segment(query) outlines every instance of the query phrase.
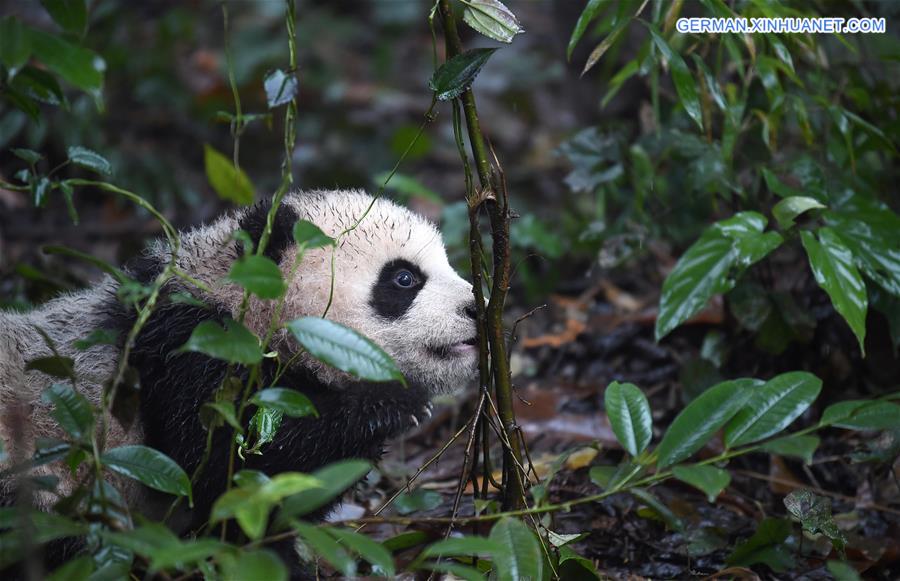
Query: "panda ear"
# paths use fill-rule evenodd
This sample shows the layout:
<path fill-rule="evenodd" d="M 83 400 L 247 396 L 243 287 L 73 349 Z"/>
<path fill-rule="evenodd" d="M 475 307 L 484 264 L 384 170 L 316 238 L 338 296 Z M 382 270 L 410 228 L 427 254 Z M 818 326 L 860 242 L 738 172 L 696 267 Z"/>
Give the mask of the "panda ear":
<path fill-rule="evenodd" d="M 279 207 L 274 220 L 271 234 L 263 254 L 278 264 L 286 251 L 293 243 L 293 226 L 299 218 L 295 210 L 283 202 Z M 271 199 L 265 199 L 255 204 L 244 212 L 239 219 L 239 227 L 248 233 L 253 241 L 254 247 L 258 245 L 266 225 L 267 217 L 272 205 Z"/>

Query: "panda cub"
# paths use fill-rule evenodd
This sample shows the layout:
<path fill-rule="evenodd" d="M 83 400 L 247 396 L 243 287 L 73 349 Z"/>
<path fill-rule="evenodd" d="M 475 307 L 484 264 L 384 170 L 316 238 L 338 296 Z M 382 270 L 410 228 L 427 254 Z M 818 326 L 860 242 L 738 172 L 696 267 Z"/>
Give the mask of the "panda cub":
<path fill-rule="evenodd" d="M 306 353 L 285 329 L 276 332 L 270 344 L 282 362 L 295 361 L 277 381 L 277 386 L 300 390 L 314 403 L 319 417 L 285 418 L 274 440 L 257 455 L 248 455 L 243 466 L 270 474 L 286 471 L 310 472 L 331 462 L 349 458 L 379 459 L 386 440 L 412 427 L 430 413 L 430 396 L 463 387 L 474 375 L 477 363 L 475 312 L 472 287 L 450 267 L 439 230 L 423 218 L 387 200 L 373 198 L 360 191 L 315 191 L 286 195 L 277 213 L 265 254 L 279 265 L 288 283 L 281 319 L 283 323 L 302 316 L 322 316 L 331 294 L 332 247 L 307 251 L 292 279 L 288 280 L 297 252 L 291 230 L 298 219 L 310 220 L 332 238 L 351 227 L 372 206 L 358 227 L 342 236 L 335 251 L 333 300 L 326 317 L 356 330 L 380 345 L 397 363 L 409 384 L 364 382 L 318 362 Z M 272 203 L 263 202 L 182 234 L 182 246 L 176 258 L 179 269 L 208 286 L 208 293 L 179 279 L 170 279 L 163 288 L 161 300 L 136 339 L 128 363 L 140 376 L 138 419 L 126 429 L 113 419 L 106 435 L 106 448 L 142 443 L 169 455 L 190 475 L 197 467 L 205 449 L 206 431 L 199 418 L 200 407 L 210 400 L 228 372 L 229 364 L 199 353 L 179 351 L 199 323 L 237 317 L 244 292 L 226 278 L 233 262 L 243 253 L 243 245 L 232 236 L 240 228 L 258 244 Z M 25 367 L 31 359 L 52 355 L 38 328 L 50 337 L 61 355 L 74 359 L 78 390 L 96 405 L 100 400 L 103 382 L 113 376 L 123 345 L 97 345 L 81 351 L 73 343 L 97 329 L 117 330 L 121 344 L 137 314 L 116 299 L 117 282 L 108 277 L 94 287 L 62 296 L 27 314 L 0 313 L 0 435 L 11 459 L 30 459 L 37 438 L 65 438 L 41 395 L 53 378 Z M 198 526 L 207 520 L 211 503 L 224 491 L 232 430 L 219 428 L 214 434 L 211 458 L 194 488 L 195 508 L 185 526 Z M 125 268 L 130 276 L 145 284 L 154 281 L 171 257 L 168 244 L 158 241 Z M 160 503 L 159 495 L 131 481 L 110 476 L 131 507 L 145 514 Z M 264 337 L 277 302 L 251 298 L 244 325 Z M 72 491 L 76 481 L 63 462 L 34 467 L 32 474 L 56 476 L 61 495 Z M 0 505 L 14 503 L 13 481 L 0 481 Z M 265 360 L 262 385 L 270 386 L 275 378 L 275 364 Z M 168 300 L 174 293 L 188 292 L 206 305 Z M 34 503 L 46 510 L 57 497 L 38 491 Z M 246 380 L 247 371 L 239 368 L 236 376 Z M 25 426 L 13 419 L 26 415 Z"/>

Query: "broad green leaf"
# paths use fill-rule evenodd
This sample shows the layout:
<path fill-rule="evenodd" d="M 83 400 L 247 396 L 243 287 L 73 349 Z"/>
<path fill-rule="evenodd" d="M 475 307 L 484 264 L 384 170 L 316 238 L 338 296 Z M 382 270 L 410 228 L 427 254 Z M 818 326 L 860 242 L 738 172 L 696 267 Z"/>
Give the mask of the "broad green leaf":
<path fill-rule="evenodd" d="M 263 407 L 258 409 L 254 414 L 251 420 L 251 426 L 257 435 L 256 448 L 273 441 L 275 436 L 283 421 L 283 411 Z"/>
<path fill-rule="evenodd" d="M 692 486 L 697 488 L 706 494 L 709 502 L 714 502 L 716 498 L 730 483 L 731 478 L 728 471 L 713 466 L 696 464 L 694 465 L 680 465 L 672 467 L 672 472 L 675 478 Z"/>
<path fill-rule="evenodd" d="M 55 76 L 47 71 L 31 66 L 26 66 L 16 75 L 10 86 L 34 99 L 47 104 L 56 106 L 66 103 L 66 99 Z"/>
<path fill-rule="evenodd" d="M 829 417 L 828 423 L 836 427 L 858 430 L 871 430 L 890 429 L 900 427 L 900 405 L 887 401 L 865 401 L 862 405 L 854 406 L 847 415 L 840 418 Z M 826 422 L 826 417 L 830 416 L 829 411 L 840 403 L 825 410 L 821 421 Z M 851 404 L 855 402 L 841 402 L 845 404 Z"/>
<path fill-rule="evenodd" d="M 543 557 L 540 546 L 532 530 L 519 519 L 508 517 L 503 517 L 492 527 L 489 538 L 506 549 L 494 555 L 493 565 L 498 579 L 502 581 L 517 581 L 521 579 L 541 579 L 543 574 Z"/>
<path fill-rule="evenodd" d="M 86 581 L 94 570 L 93 560 L 90 555 L 83 555 L 67 562 L 54 570 L 46 577 L 46 581 Z"/>
<path fill-rule="evenodd" d="M 442 502 L 442 495 L 436 491 L 419 488 L 416 490 L 400 494 L 395 500 L 393 505 L 399 514 L 404 515 L 431 510 L 438 507 Z"/>
<path fill-rule="evenodd" d="M 863 280 L 855 264 L 853 255 L 832 228 L 824 227 L 818 230 L 818 239 L 812 232 L 806 231 L 801 232 L 801 240 L 808 256 L 810 265 L 817 283 L 829 296 L 836 311 L 845 319 L 858 340 L 861 352 L 865 355 L 865 347 L 864 343 L 866 331 L 867 291 Z"/>
<path fill-rule="evenodd" d="M 52 356 L 40 357 L 29 360 L 26 364 L 25 371 L 37 371 L 56 378 L 66 379 L 75 377 L 74 362 L 70 357 L 57 356 Z"/>
<path fill-rule="evenodd" d="M 118 473 L 134 479 L 151 488 L 179 496 L 187 496 L 192 504 L 191 485 L 187 475 L 181 467 L 166 455 L 152 448 L 140 445 L 130 445 L 112 449 L 101 455 L 101 461 L 103 465 Z"/>
<path fill-rule="evenodd" d="M 785 231 L 794 225 L 796 217 L 812 209 L 821 209 L 827 207 L 815 199 L 805 196 L 791 196 L 781 200 L 773 207 L 772 212 L 780 227 Z"/>
<path fill-rule="evenodd" d="M 236 283 L 246 290 L 263 299 L 273 299 L 278 298 L 284 293 L 286 286 L 281 272 L 277 264 L 271 259 L 265 256 L 253 254 L 239 258 L 232 266 L 228 275 L 228 279 Z"/>
<path fill-rule="evenodd" d="M 213 538 L 201 538 L 183 542 L 179 542 L 175 545 L 164 547 L 154 551 L 148 555 L 151 565 L 151 570 L 163 570 L 172 568 L 185 569 L 189 566 L 199 563 L 229 548 L 227 544 Z"/>
<path fill-rule="evenodd" d="M 232 161 L 208 144 L 204 144 L 204 160 L 206 176 L 208 181 L 215 191 L 222 198 L 244 206 L 252 203 L 255 195 L 252 184 L 246 174 L 239 168 L 234 166 Z"/>
<path fill-rule="evenodd" d="M 45 401 L 53 404 L 52 416 L 65 431 L 76 440 L 85 440 L 93 428 L 94 422 L 93 408 L 85 397 L 68 386 L 53 384 L 43 392 L 42 397 Z"/>
<path fill-rule="evenodd" d="M 351 551 L 359 555 L 376 569 L 377 574 L 391 578 L 395 576 L 395 567 L 392 555 L 381 543 L 375 541 L 364 535 L 348 529 L 336 528 L 327 528 L 328 532 Z"/>
<path fill-rule="evenodd" d="M 653 25 L 647 24 L 649 30 L 655 44 L 669 64 L 673 80 L 680 102 L 687 113 L 695 122 L 702 132 L 703 128 L 702 112 L 694 78 L 681 56 L 671 48 Z"/>
<path fill-rule="evenodd" d="M 649 404 L 643 392 L 633 384 L 613 382 L 607 388 L 604 395 L 605 407 L 613 430 L 619 442 L 631 456 L 636 456 L 645 450 L 649 444 L 652 437 L 652 419 Z"/>
<path fill-rule="evenodd" d="M 424 199 L 439 205 L 443 205 L 445 203 L 438 193 L 426 186 L 417 179 L 411 176 L 399 173 L 395 173 L 391 177 L 390 172 L 382 172 L 373 176 L 373 181 L 377 184 L 385 184 L 385 188 L 390 191 L 395 191 L 404 196 L 399 199 L 404 202 L 407 198 L 414 197 Z"/>
<path fill-rule="evenodd" d="M 345 577 L 354 577 L 356 573 L 356 562 L 339 543 L 322 530 L 310 524 L 295 521 L 294 526 L 300 537 L 317 556 L 321 557 Z"/>
<path fill-rule="evenodd" d="M 354 459 L 335 462 L 315 471 L 312 476 L 322 483 L 321 488 L 315 488 L 303 491 L 286 499 L 276 521 L 277 526 L 286 526 L 291 518 L 307 514 L 323 506 L 339 496 L 365 476 L 371 469 L 371 465 L 368 461 Z"/>
<path fill-rule="evenodd" d="M 218 498 L 213 506 L 210 517 L 212 522 L 218 522 L 231 518 L 235 519 L 243 532 L 252 540 L 256 540 L 262 537 L 265 532 L 268 522 L 271 505 L 255 495 L 257 491 L 251 488 L 233 488 Z"/>
<path fill-rule="evenodd" d="M 75 348 L 81 351 L 87 350 L 98 345 L 114 345 L 118 342 L 119 333 L 111 329 L 97 328 L 90 332 L 87 336 L 82 339 L 77 340 L 72 344 Z"/>
<path fill-rule="evenodd" d="M 292 417 L 302 417 L 312 415 L 318 417 L 318 413 L 311 401 L 303 394 L 296 390 L 290 389 L 273 387 L 264 389 L 256 393 L 251 400 L 252 403 L 265 408 L 278 410 Z"/>
<path fill-rule="evenodd" d="M 514 13 L 498 0 L 460 0 L 465 6 L 463 13 L 463 21 L 478 32 L 491 39 L 506 43 L 510 43 L 516 34 L 524 32 Z"/>
<path fill-rule="evenodd" d="M 773 454 L 784 456 L 799 458 L 809 465 L 812 462 L 813 456 L 820 443 L 820 437 L 812 435 L 792 435 L 773 440 L 762 445 L 761 450 Z"/>
<path fill-rule="evenodd" d="M 824 215 L 827 222 L 851 251 L 858 266 L 866 275 L 896 297 L 900 297 L 900 218 L 888 210 L 881 208 L 864 208 L 857 210 L 846 210 L 829 212 Z"/>
<path fill-rule="evenodd" d="M 101 57 L 89 49 L 72 44 L 59 36 L 34 29 L 28 29 L 28 34 L 34 55 L 45 65 L 68 82 L 77 87 L 93 94 L 99 94 L 103 84 L 103 71 L 106 65 Z"/>
<path fill-rule="evenodd" d="M 41 0 L 41 3 L 50 14 L 54 21 L 64 30 L 80 37 L 85 31 L 87 20 L 87 10 L 85 0 Z"/>
<path fill-rule="evenodd" d="M 70 146 L 67 150 L 68 159 L 71 163 L 90 170 L 96 173 L 106 175 L 112 175 L 112 168 L 109 162 L 103 157 L 97 153 L 81 146 Z"/>
<path fill-rule="evenodd" d="M 197 325 L 188 340 L 179 350 L 203 353 L 212 357 L 230 362 L 250 365 L 258 363 L 262 360 L 262 351 L 257 337 L 243 325 L 232 319 L 225 319 L 224 328 L 216 322 L 207 320 Z"/>
<path fill-rule="evenodd" d="M 31 53 L 30 37 L 26 29 L 19 20 L 10 15 L 0 19 L 0 63 L 7 67 L 11 75 L 16 73 L 28 60 Z"/>
<path fill-rule="evenodd" d="M 737 413 L 751 395 L 751 390 L 757 380 L 739 379 L 721 383 L 705 391 L 684 408 L 673 421 L 656 450 L 659 468 L 665 468 L 686 459 L 705 445 L 713 435 L 717 431 Z"/>
<path fill-rule="evenodd" d="M 382 543 L 386 549 L 392 552 L 399 552 L 426 543 L 430 538 L 428 534 L 421 531 L 408 531 L 396 535 L 387 539 Z"/>
<path fill-rule="evenodd" d="M 781 180 L 772 172 L 764 167 L 761 171 L 764 179 L 769 190 L 782 198 L 795 197 L 806 197 L 806 192 L 797 189 L 787 184 Z M 816 199 L 820 199 L 825 194 L 820 192 L 820 196 L 816 196 Z M 819 192 L 808 192 L 814 194 Z"/>
<path fill-rule="evenodd" d="M 736 546 L 734 551 L 728 557 L 726 563 L 732 566 L 748 566 L 759 563 L 764 563 L 777 573 L 782 573 L 794 567 L 794 560 L 785 542 L 791 533 L 792 527 L 790 522 L 786 519 L 767 517 L 761 521 L 755 532 L 750 538 Z"/>
<path fill-rule="evenodd" d="M 850 564 L 848 562 L 836 560 L 827 560 L 826 567 L 836 581 L 862 581 L 858 571 Z"/>
<path fill-rule="evenodd" d="M 501 544 L 495 539 L 481 537 L 470 536 L 466 537 L 452 537 L 433 543 L 422 552 L 422 557 L 467 556 L 486 555 L 495 557 L 499 554 L 510 551 L 511 547 Z"/>
<path fill-rule="evenodd" d="M 727 238 L 738 240 L 757 235 L 762 232 L 767 223 L 766 217 L 756 211 L 744 211 L 736 214 L 729 218 L 716 222 L 710 228 L 717 231 Z"/>
<path fill-rule="evenodd" d="M 299 87 L 299 83 L 296 75 L 289 75 L 278 68 L 267 75 L 264 80 L 264 86 L 268 108 L 273 109 L 290 102 L 297 94 Z"/>
<path fill-rule="evenodd" d="M 728 275 L 734 263 L 733 241 L 723 237 L 718 233 L 708 230 L 681 257 L 670 274 L 666 278 L 663 284 L 655 332 L 657 340 L 665 336 L 676 327 L 701 310 L 713 295 L 727 292 L 735 285 Z"/>
<path fill-rule="evenodd" d="M 792 492 L 785 497 L 784 504 L 789 513 L 798 519 L 804 529 L 812 534 L 823 534 L 831 540 L 834 547 L 842 554 L 846 543 L 846 539 L 833 519 L 832 513 L 831 498 L 819 496 L 807 490 L 800 489 Z"/>
<path fill-rule="evenodd" d="M 809 407 L 820 393 L 822 384 L 820 379 L 806 372 L 790 372 L 778 376 L 761 386 L 752 389 L 750 397 L 745 405 L 727 425 L 724 432 L 726 447 L 731 448 L 756 442 L 769 437 L 783 430 Z"/>
<path fill-rule="evenodd" d="M 637 512 L 639 516 L 655 518 L 662 521 L 668 529 L 683 532 L 684 530 L 684 522 L 664 503 L 652 493 L 646 489 L 642 488 L 632 488 L 627 491 L 644 504 L 647 508 L 639 508 Z"/>
<path fill-rule="evenodd" d="M 30 165 L 34 165 L 43 158 L 43 155 L 31 149 L 19 148 L 11 148 L 10 151 L 17 157 L 23 160 Z"/>
<path fill-rule="evenodd" d="M 469 88 L 480 71 L 490 57 L 498 49 L 490 48 L 472 49 L 455 56 L 444 63 L 436 70 L 429 82 L 429 88 L 435 92 L 437 100 L 446 101 L 456 98 Z"/>
<path fill-rule="evenodd" d="M 374 381 L 399 381 L 405 385 L 405 379 L 393 359 L 374 343 L 354 330 L 329 320 L 317 317 L 303 317 L 289 322 L 286 326 L 302 346 L 314 357 L 325 363 L 362 379 Z"/>
<path fill-rule="evenodd" d="M 223 559 L 223 566 L 224 580 L 229 581 L 241 581 L 255 579 L 270 581 L 286 581 L 289 577 L 289 573 L 285 565 L 275 552 L 267 549 L 257 549 L 255 550 L 243 550 L 237 553 L 234 558 Z"/>
<path fill-rule="evenodd" d="M 820 426 L 827 426 L 850 417 L 855 411 L 871 403 L 871 400 L 845 400 L 828 406 L 824 411 L 820 419 Z"/>
<path fill-rule="evenodd" d="M 202 424 L 208 429 L 218 427 L 222 425 L 223 421 L 227 423 L 238 431 L 238 433 L 243 433 L 243 428 L 237 418 L 234 404 L 229 401 L 218 401 L 216 402 L 209 402 L 202 405 L 199 413 Z"/>
<path fill-rule="evenodd" d="M 307 249 L 321 248 L 327 246 L 333 246 L 335 243 L 334 239 L 325 234 L 317 225 L 305 220 L 299 220 L 294 224 L 293 231 L 293 237 L 298 246 L 302 246 Z"/>
<path fill-rule="evenodd" d="M 571 60 L 572 53 L 574 49 L 583 35 L 591 21 L 596 17 L 600 9 L 608 0 L 589 0 L 579 17 L 573 30 L 567 46 L 567 60 Z"/>

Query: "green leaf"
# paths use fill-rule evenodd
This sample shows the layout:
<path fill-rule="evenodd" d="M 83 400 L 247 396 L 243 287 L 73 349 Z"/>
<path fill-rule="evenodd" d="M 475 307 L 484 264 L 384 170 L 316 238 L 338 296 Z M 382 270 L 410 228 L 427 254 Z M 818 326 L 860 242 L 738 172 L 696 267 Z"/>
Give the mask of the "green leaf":
<path fill-rule="evenodd" d="M 319 488 L 324 484 L 314 476 L 293 472 L 284 472 L 267 480 L 243 478 L 247 486 L 231 489 L 216 500 L 211 513 L 212 522 L 217 522 L 234 517 L 250 539 L 258 540 L 265 532 L 269 519 L 269 512 L 273 506 L 289 496 Z"/>
<path fill-rule="evenodd" d="M 341 543 L 355 553 L 359 555 L 368 562 L 372 564 L 374 569 L 373 573 L 391 578 L 396 574 L 394 562 L 391 553 L 381 544 L 364 535 L 348 529 L 334 528 L 328 528 L 327 531 Z"/>
<path fill-rule="evenodd" d="M 64 30 L 80 37 L 85 31 L 87 20 L 87 10 L 85 0 L 41 0 L 41 3 L 50 14 L 54 21 Z"/>
<path fill-rule="evenodd" d="M 847 562 L 836 560 L 828 560 L 826 566 L 828 570 L 833 576 L 836 581 L 862 581 L 858 571 L 851 565 Z"/>
<path fill-rule="evenodd" d="M 777 376 L 762 386 L 752 389 L 752 394 L 745 405 L 724 429 L 726 448 L 731 448 L 756 442 L 769 437 L 783 430 L 810 406 L 820 393 L 822 385 L 821 380 L 808 372 L 791 372 Z"/>
<path fill-rule="evenodd" d="M 792 435 L 773 440 L 762 445 L 760 449 L 763 451 L 778 455 L 799 458 L 803 460 L 806 464 L 811 464 L 814 454 L 820 443 L 820 437 L 812 435 Z"/>
<path fill-rule="evenodd" d="M 793 226 L 797 217 L 806 212 L 813 209 L 821 209 L 827 207 L 815 199 L 804 196 L 791 196 L 781 200 L 773 207 L 772 212 L 782 230 L 786 230 Z"/>
<path fill-rule="evenodd" d="M 80 351 L 87 350 L 97 345 L 116 345 L 119 335 L 117 331 L 111 329 L 97 328 L 85 337 L 74 342 L 73 346 Z"/>
<path fill-rule="evenodd" d="M 212 357 L 234 363 L 250 365 L 258 363 L 262 360 L 262 351 L 257 337 L 243 325 L 232 319 L 225 319 L 224 324 L 224 329 L 216 322 L 207 320 L 202 322 L 195 327 L 189 339 L 179 350 L 204 353 Z"/>
<path fill-rule="evenodd" d="M 887 401 L 866 401 L 854 402 L 850 401 L 832 405 L 823 412 L 822 424 L 849 429 L 860 430 L 868 430 L 891 429 L 900 426 L 900 405 Z M 837 412 L 843 404 L 847 406 L 849 412 L 845 415 Z"/>
<path fill-rule="evenodd" d="M 175 568 L 184 570 L 189 566 L 203 561 L 227 549 L 228 545 L 216 539 L 208 538 L 199 538 L 164 547 L 154 551 L 149 554 L 152 570 L 162 570 Z"/>
<path fill-rule="evenodd" d="M 460 0 L 465 6 L 463 13 L 463 21 L 479 33 L 491 39 L 510 44 L 514 36 L 524 31 L 513 12 L 498 0 Z"/>
<path fill-rule="evenodd" d="M 273 109 L 292 101 L 296 95 L 299 89 L 299 82 L 295 74 L 289 75 L 279 69 L 275 69 L 264 78 L 264 86 L 268 108 Z"/>
<path fill-rule="evenodd" d="M 68 158 L 71 163 L 103 175 L 112 175 L 112 169 L 110 163 L 103 157 L 97 153 L 81 146 L 70 146 L 67 150 Z"/>
<path fill-rule="evenodd" d="M 0 62 L 9 69 L 10 75 L 14 75 L 28 60 L 31 53 L 30 37 L 26 29 L 19 20 L 11 16 L 0 19 Z"/>
<path fill-rule="evenodd" d="M 490 540 L 504 547 L 505 550 L 494 554 L 493 566 L 498 579 L 502 581 L 516 581 L 520 579 L 542 579 L 543 571 L 543 557 L 540 546 L 533 532 L 519 519 L 508 517 L 503 517 L 491 528 Z"/>
<path fill-rule="evenodd" d="M 640 500 L 647 508 L 639 508 L 637 512 L 639 516 L 655 518 L 663 522 L 668 529 L 683 532 L 685 528 L 683 522 L 669 507 L 653 494 L 649 491 L 643 488 L 632 488 L 628 490 L 631 495 Z M 647 513 L 649 508 L 649 516 Z"/>
<path fill-rule="evenodd" d="M 596 17 L 600 9 L 607 0 L 589 0 L 579 17 L 573 30 L 567 46 L 567 60 L 570 60 L 574 49 L 583 35 L 591 21 Z"/>
<path fill-rule="evenodd" d="M 17 157 L 23 160 L 30 165 L 34 165 L 43 158 L 43 155 L 31 149 L 19 148 L 11 148 L 10 151 Z"/>
<path fill-rule="evenodd" d="M 280 427 L 283 420 L 283 412 L 269 408 L 259 408 L 252 417 L 251 424 L 257 435 L 257 441 L 255 445 L 257 448 L 274 440 L 275 435 Z"/>
<path fill-rule="evenodd" d="M 832 516 L 831 499 L 827 497 L 818 496 L 807 490 L 793 490 L 785 497 L 784 504 L 789 513 L 798 519 L 804 529 L 812 534 L 823 534 L 831 540 L 834 547 L 842 554 L 847 540 L 834 521 Z"/>
<path fill-rule="evenodd" d="M 705 391 L 684 408 L 673 421 L 656 450 L 658 457 L 658 468 L 664 468 L 684 460 L 704 446 L 713 435 L 717 431 L 735 415 L 751 395 L 751 389 L 757 380 L 747 379 L 738 379 L 721 383 Z"/>
<path fill-rule="evenodd" d="M 480 71 L 490 57 L 498 49 L 492 48 L 484 48 L 480 49 L 471 49 L 453 57 L 440 66 L 434 73 L 429 82 L 429 88 L 435 92 L 437 100 L 446 101 L 456 98 L 469 88 Z"/>
<path fill-rule="evenodd" d="M 224 579 L 230 581 L 238 581 L 256 579 L 270 581 L 287 581 L 289 574 L 287 568 L 280 558 L 273 551 L 266 549 L 258 549 L 256 550 L 243 550 L 237 553 L 234 559 L 223 559 L 223 566 Z"/>
<path fill-rule="evenodd" d="M 251 400 L 251 402 L 261 407 L 277 410 L 292 417 L 318 416 L 318 412 L 308 397 L 296 390 L 283 388 L 274 387 L 264 389 L 256 393 Z"/>
<path fill-rule="evenodd" d="M 29 360 L 26 364 L 25 371 L 37 371 L 56 378 L 66 379 L 75 377 L 74 362 L 71 358 L 60 356 L 46 356 Z"/>
<path fill-rule="evenodd" d="M 853 254 L 831 228 L 823 227 L 818 230 L 818 240 L 812 232 L 806 231 L 801 232 L 801 240 L 808 256 L 810 265 L 817 283 L 829 296 L 836 311 L 845 319 L 858 340 L 861 352 L 865 354 L 864 342 L 866 331 L 865 325 L 867 306 L 867 294 L 865 284 L 854 262 Z"/>
<path fill-rule="evenodd" d="M 469 536 L 467 537 L 452 537 L 434 543 L 425 549 L 422 553 L 422 557 L 467 556 L 486 555 L 495 557 L 499 554 L 508 552 L 511 549 L 492 538 Z"/>
<path fill-rule="evenodd" d="M 582 70 L 581 75 L 585 74 L 591 69 L 616 41 L 631 21 L 630 19 L 621 19 L 609 33 L 591 52 Z"/>
<path fill-rule="evenodd" d="M 103 85 L 103 71 L 105 64 L 102 58 L 91 50 L 73 44 L 56 35 L 33 29 L 27 29 L 34 55 L 51 70 L 76 87 L 93 94 L 98 94 Z"/>
<path fill-rule="evenodd" d="M 276 522 L 278 526 L 286 526 L 290 519 L 296 516 L 301 516 L 320 508 L 342 494 L 367 474 L 371 469 L 371 465 L 368 461 L 354 459 L 335 462 L 315 471 L 312 475 L 322 484 L 322 488 L 315 488 L 298 493 L 285 500 Z"/>
<path fill-rule="evenodd" d="M 255 195 L 253 186 L 246 174 L 239 168 L 234 166 L 232 161 L 208 144 L 204 144 L 204 161 L 207 180 L 220 198 L 242 205 L 248 205 L 252 203 Z"/>
<path fill-rule="evenodd" d="M 235 408 L 233 403 L 228 401 L 219 401 L 217 402 L 209 402 L 202 405 L 199 413 L 202 425 L 208 429 L 221 426 L 223 421 L 235 428 L 239 433 L 243 433 L 243 428 L 238 420 L 236 416 Z"/>
<path fill-rule="evenodd" d="M 306 249 L 314 249 L 329 246 L 333 246 L 335 243 L 334 239 L 325 234 L 317 225 L 305 220 L 299 220 L 294 224 L 293 231 L 293 237 L 298 246 L 302 246 Z"/>
<path fill-rule="evenodd" d="M 181 467 L 166 455 L 152 448 L 140 445 L 130 445 L 116 448 L 108 451 L 101 456 L 101 461 L 103 465 L 118 473 L 134 479 L 151 488 L 179 496 L 187 496 L 192 505 L 191 485 L 187 475 Z"/>
<path fill-rule="evenodd" d="M 312 356 L 329 365 L 363 379 L 373 381 L 399 381 L 405 385 L 405 380 L 400 370 L 390 356 L 374 343 L 354 330 L 329 320 L 317 317 L 303 317 L 289 322 L 286 326 L 296 339 Z"/>
<path fill-rule="evenodd" d="M 681 56 L 671 48 L 653 25 L 646 23 L 655 44 L 669 64 L 674 84 L 681 103 L 687 113 L 696 123 L 702 132 L 703 128 L 702 112 L 694 78 Z"/>
<path fill-rule="evenodd" d="M 672 467 L 672 472 L 675 478 L 700 490 L 706 494 L 709 502 L 714 502 L 716 498 L 730 483 L 731 478 L 728 471 L 713 466 L 696 464 L 694 465 L 680 465 Z"/>
<path fill-rule="evenodd" d="M 90 555 L 83 555 L 67 562 L 55 569 L 46 577 L 46 581 L 86 581 L 94 570 L 93 560 Z"/>
<path fill-rule="evenodd" d="M 604 395 L 605 406 L 610 423 L 618 441 L 631 456 L 636 456 L 645 450 L 652 438 L 652 419 L 649 404 L 646 397 L 641 390 L 634 385 L 629 383 L 621 384 L 613 381 L 607 388 Z"/>
<path fill-rule="evenodd" d="M 345 577 L 354 577 L 356 573 L 356 562 L 339 543 L 323 531 L 312 525 L 296 521 L 293 526 L 300 536 L 316 555 L 320 556 Z"/>
<path fill-rule="evenodd" d="M 268 257 L 255 254 L 241 257 L 233 263 L 227 278 L 236 283 L 246 290 L 263 299 L 273 299 L 278 298 L 284 293 L 286 286 L 281 272 L 277 264 Z"/>
<path fill-rule="evenodd" d="M 94 423 L 94 418 L 92 406 L 85 397 L 68 386 L 53 384 L 43 392 L 42 399 L 53 404 L 54 408 L 52 413 L 53 417 L 64 430 L 75 440 L 85 440 L 91 433 Z"/>
<path fill-rule="evenodd" d="M 761 521 L 753 535 L 742 543 L 738 544 L 726 561 L 728 565 L 746 567 L 758 563 L 764 563 L 777 573 L 782 573 L 794 567 L 794 560 L 784 543 L 791 533 L 791 523 L 785 519 L 767 517 Z"/>
<path fill-rule="evenodd" d="M 875 207 L 827 212 L 825 216 L 827 222 L 851 251 L 858 267 L 870 278 L 896 297 L 900 297 L 900 220 L 897 215 L 884 208 Z"/>
<path fill-rule="evenodd" d="M 431 510 L 438 507 L 442 502 L 442 495 L 436 491 L 419 488 L 413 491 L 400 494 L 395 500 L 393 505 L 399 514 L 404 515 Z"/>

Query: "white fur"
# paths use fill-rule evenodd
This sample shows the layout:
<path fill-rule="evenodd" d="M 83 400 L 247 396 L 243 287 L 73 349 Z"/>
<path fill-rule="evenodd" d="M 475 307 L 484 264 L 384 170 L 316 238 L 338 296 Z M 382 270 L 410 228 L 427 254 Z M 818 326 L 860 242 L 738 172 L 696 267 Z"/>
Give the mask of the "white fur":
<path fill-rule="evenodd" d="M 442 358 L 429 349 L 461 342 L 474 336 L 474 324 L 462 311 L 473 299 L 471 285 L 458 276 L 449 264 L 439 231 L 425 219 L 387 200 L 373 198 L 359 191 L 315 192 L 289 194 L 282 202 L 340 242 L 334 253 L 334 292 L 327 318 L 353 328 L 375 341 L 393 357 L 409 380 L 429 387 L 434 392 L 451 390 L 463 386 L 474 374 L 476 359 L 473 353 Z M 76 388 L 95 405 L 99 403 L 103 381 L 112 375 L 120 356 L 116 347 L 101 345 L 79 352 L 72 344 L 98 326 L 101 314 L 99 309 L 115 290 L 114 282 L 107 277 L 93 288 L 63 296 L 28 314 L 0 313 L 0 435 L 10 454 L 10 462 L 31 457 L 36 437 L 65 438 L 40 396 L 53 379 L 39 372 L 23 369 L 28 360 L 52 354 L 34 327 L 40 327 L 50 336 L 61 355 L 73 358 L 79 381 Z M 243 291 L 225 278 L 240 248 L 231 235 L 237 228 L 241 211 L 182 234 L 177 267 L 211 287 L 210 295 L 191 289 L 198 296 L 228 306 L 236 317 Z M 332 247 L 307 251 L 293 280 L 289 281 L 281 323 L 303 316 L 322 316 L 328 302 L 332 270 Z M 405 315 L 395 321 L 378 317 L 369 303 L 370 294 L 383 264 L 400 257 L 417 265 L 428 279 Z M 264 335 L 274 314 L 274 302 L 251 299 L 245 322 L 256 334 Z M 107 447 L 143 442 L 140 424 L 126 431 L 113 420 L 107 436 Z M 321 380 L 338 388 L 349 377 L 302 355 L 297 364 L 312 367 Z M 75 481 L 60 462 L 36 468 L 33 474 L 52 474 L 60 478 L 59 492 L 65 494 L 72 490 Z M 285 361 L 299 349 L 295 341 L 284 329 L 275 334 L 272 344 Z M 172 254 L 164 242 L 151 243 L 147 253 L 167 261 Z M 287 278 L 297 252 L 291 246 L 279 266 Z M 36 504 L 46 508 L 53 498 L 43 492 Z"/>

